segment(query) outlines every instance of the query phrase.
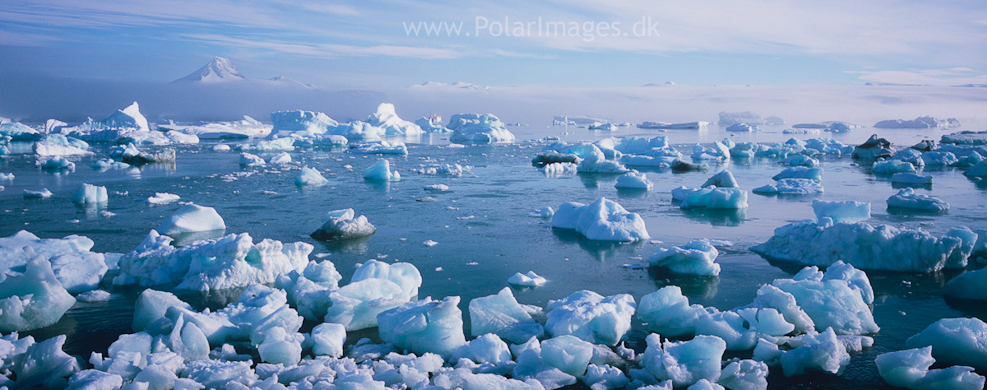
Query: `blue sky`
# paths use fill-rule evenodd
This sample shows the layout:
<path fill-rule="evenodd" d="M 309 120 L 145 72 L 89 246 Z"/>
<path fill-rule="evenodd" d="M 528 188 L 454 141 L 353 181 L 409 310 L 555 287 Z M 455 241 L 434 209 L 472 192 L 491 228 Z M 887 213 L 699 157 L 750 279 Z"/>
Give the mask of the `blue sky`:
<path fill-rule="evenodd" d="M 946 85 L 987 83 L 987 5 L 982 1 L 753 1 L 584 1 L 415 2 L 401 0 L 321 3 L 280 0 L 263 2 L 178 0 L 142 1 L 117 0 L 95 1 L 34 0 L 21 2 L 6 0 L 0 8 L 0 77 L 29 73 L 76 78 L 166 82 L 186 75 L 218 55 L 232 59 L 246 77 L 264 79 L 279 75 L 331 88 L 391 88 L 431 81 L 448 82 L 461 81 L 484 85 L 542 85 L 570 87 L 629 87 L 668 81 L 694 85 L 857 85 L 867 82 Z M 459 34 L 409 34 L 408 27 L 422 22 L 461 26 Z M 567 28 L 553 31 L 543 28 L 548 22 Z"/>

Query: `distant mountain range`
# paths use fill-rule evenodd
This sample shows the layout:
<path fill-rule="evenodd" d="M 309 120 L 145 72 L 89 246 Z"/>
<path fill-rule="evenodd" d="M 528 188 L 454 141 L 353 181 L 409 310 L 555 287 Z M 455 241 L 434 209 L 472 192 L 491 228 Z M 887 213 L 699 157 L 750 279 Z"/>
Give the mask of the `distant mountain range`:
<path fill-rule="evenodd" d="M 186 76 L 173 81 L 169 84 L 178 85 L 204 85 L 227 84 L 237 83 L 240 84 L 248 83 L 268 85 L 273 85 L 294 86 L 308 88 L 315 88 L 315 85 L 303 83 L 283 76 L 278 76 L 265 80 L 261 80 L 249 79 L 239 72 L 235 64 L 229 59 L 217 56 L 204 66 Z"/>

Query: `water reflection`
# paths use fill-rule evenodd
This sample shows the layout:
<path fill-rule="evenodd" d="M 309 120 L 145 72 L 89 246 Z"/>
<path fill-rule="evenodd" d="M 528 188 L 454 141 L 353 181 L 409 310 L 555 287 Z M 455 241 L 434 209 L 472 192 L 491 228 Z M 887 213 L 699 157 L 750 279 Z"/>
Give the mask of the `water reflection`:
<path fill-rule="evenodd" d="M 176 247 L 182 247 L 197 241 L 220 238 L 225 234 L 226 229 L 219 229 L 200 232 L 194 232 L 174 234 L 168 235 L 174 239 L 172 245 Z"/>
<path fill-rule="evenodd" d="M 357 254 L 361 255 L 366 253 L 368 250 L 368 242 L 371 237 L 362 237 L 359 238 L 344 240 L 320 241 L 319 243 L 328 251 L 334 253 L 344 253 Z"/>
<path fill-rule="evenodd" d="M 617 188 L 617 194 L 619 198 L 624 199 L 628 199 L 643 198 L 647 195 L 649 191 L 645 189 L 627 188 Z"/>
<path fill-rule="evenodd" d="M 619 252 L 634 253 L 644 245 L 644 241 L 628 242 L 618 242 L 610 241 L 590 240 L 581 234 L 573 230 L 568 229 L 552 228 L 553 235 L 561 242 L 565 244 L 577 244 L 580 248 L 588 253 L 595 259 L 601 262 L 605 262 L 609 258 L 614 258 Z"/>
<path fill-rule="evenodd" d="M 688 218 L 692 220 L 704 223 L 708 223 L 713 226 L 737 226 L 743 223 L 747 218 L 746 213 L 746 209 L 716 209 L 694 208 L 682 209 L 683 214 Z"/>
<path fill-rule="evenodd" d="M 620 175 L 618 174 L 586 173 L 580 172 L 578 175 L 584 186 L 589 189 L 594 189 L 599 188 L 602 186 L 609 187 L 613 187 Z"/>
<path fill-rule="evenodd" d="M 692 300 L 713 298 L 717 293 L 717 287 L 719 283 L 719 277 L 715 276 L 707 276 L 687 275 L 674 273 L 666 269 L 657 267 L 649 267 L 648 272 L 649 278 L 655 283 L 656 290 L 671 285 L 679 286 L 683 294 Z"/>

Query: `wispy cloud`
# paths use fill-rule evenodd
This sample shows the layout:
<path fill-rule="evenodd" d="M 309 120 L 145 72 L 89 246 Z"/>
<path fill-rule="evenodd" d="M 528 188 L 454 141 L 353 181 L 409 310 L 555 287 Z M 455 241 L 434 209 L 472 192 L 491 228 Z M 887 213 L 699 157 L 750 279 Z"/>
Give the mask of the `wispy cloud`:
<path fill-rule="evenodd" d="M 329 58 L 347 56 L 354 56 L 359 57 L 376 56 L 432 59 L 449 59 L 461 57 L 461 53 L 450 49 L 441 49 L 422 47 L 385 45 L 367 46 L 357 46 L 336 44 L 318 43 L 310 44 L 289 42 L 255 36 L 247 38 L 232 37 L 221 35 L 199 34 L 186 34 L 182 37 L 194 40 L 245 48 L 262 49 L 282 53 Z"/>
<path fill-rule="evenodd" d="M 972 69 L 964 67 L 957 67 L 948 69 L 909 70 L 903 71 L 890 70 L 870 71 L 853 71 L 847 73 L 860 74 L 859 78 L 864 81 L 880 84 L 928 85 L 941 86 L 972 85 L 987 85 L 987 74 L 982 74 Z"/>

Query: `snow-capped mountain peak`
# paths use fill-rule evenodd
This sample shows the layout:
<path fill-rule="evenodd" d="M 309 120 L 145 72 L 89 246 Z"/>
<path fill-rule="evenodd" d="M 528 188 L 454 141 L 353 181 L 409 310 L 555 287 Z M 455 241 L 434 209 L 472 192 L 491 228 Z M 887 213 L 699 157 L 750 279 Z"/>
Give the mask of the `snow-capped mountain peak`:
<path fill-rule="evenodd" d="M 234 63 L 229 59 L 222 57 L 215 57 L 213 60 L 201 68 L 182 78 L 174 81 L 177 83 L 183 82 L 202 83 L 210 83 L 234 81 L 246 79 L 237 69 Z"/>

